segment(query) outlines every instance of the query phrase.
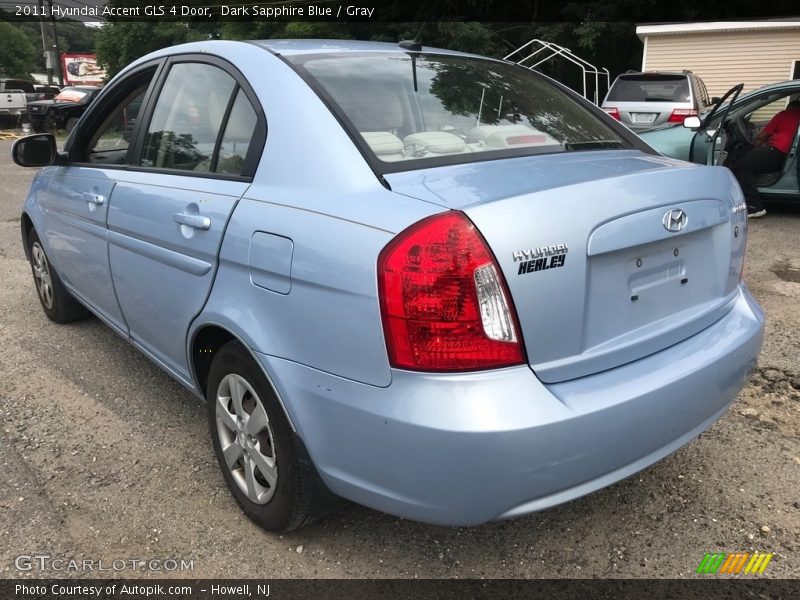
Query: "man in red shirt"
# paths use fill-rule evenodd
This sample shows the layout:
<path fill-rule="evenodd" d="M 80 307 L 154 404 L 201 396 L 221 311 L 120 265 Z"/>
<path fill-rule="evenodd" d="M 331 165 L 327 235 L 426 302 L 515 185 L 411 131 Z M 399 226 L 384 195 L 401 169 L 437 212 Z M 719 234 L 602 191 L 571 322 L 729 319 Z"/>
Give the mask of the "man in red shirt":
<path fill-rule="evenodd" d="M 793 100 L 788 105 L 786 109 L 776 114 L 757 136 L 751 149 L 729 167 L 736 177 L 742 188 L 747 205 L 748 217 L 763 217 L 766 213 L 758 193 L 756 175 L 778 171 L 782 169 L 788 153 L 792 145 L 800 124 L 800 100 Z"/>

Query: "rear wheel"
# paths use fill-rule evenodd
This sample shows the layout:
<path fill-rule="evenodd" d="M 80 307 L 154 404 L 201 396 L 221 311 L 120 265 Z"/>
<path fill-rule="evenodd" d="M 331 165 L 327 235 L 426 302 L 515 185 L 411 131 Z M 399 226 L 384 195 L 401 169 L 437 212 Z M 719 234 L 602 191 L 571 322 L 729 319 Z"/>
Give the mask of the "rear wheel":
<path fill-rule="evenodd" d="M 34 229 L 30 230 L 28 238 L 30 262 L 39 300 L 46 315 L 56 323 L 67 323 L 88 316 L 88 312 L 66 289 L 55 271 L 51 266 L 40 240 Z"/>
<path fill-rule="evenodd" d="M 274 391 L 261 369 L 246 350 L 239 342 L 233 341 L 222 347 L 213 359 L 209 374 L 207 393 L 208 418 L 214 450 L 227 485 L 239 505 L 248 517 L 268 531 L 279 532 L 295 529 L 309 521 L 309 495 L 305 487 L 293 434 Z"/>

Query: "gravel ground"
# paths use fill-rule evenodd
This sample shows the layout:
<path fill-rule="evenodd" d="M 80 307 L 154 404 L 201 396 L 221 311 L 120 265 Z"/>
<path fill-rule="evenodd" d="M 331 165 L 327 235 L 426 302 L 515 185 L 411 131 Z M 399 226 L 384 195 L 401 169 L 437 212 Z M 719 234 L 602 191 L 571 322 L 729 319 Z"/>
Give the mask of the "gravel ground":
<path fill-rule="evenodd" d="M 39 305 L 19 237 L 19 210 L 33 172 L 14 167 L 9 160 L 10 142 L 0 142 L 0 281 L 0 460 L 0 577 L 79 576 L 70 572 L 17 572 L 13 559 L 20 554 L 47 554 L 53 557 L 111 561 L 118 558 L 193 560 L 193 571 L 173 574 L 197 577 L 501 577 L 691 577 L 706 551 L 759 551 L 776 553 L 764 576 L 800 578 L 800 335 L 800 208 L 777 210 L 751 225 L 745 279 L 768 314 L 767 336 L 759 368 L 731 410 L 705 434 L 664 461 L 627 480 L 563 506 L 516 520 L 471 528 L 444 528 L 406 521 L 353 505 L 307 528 L 285 536 L 268 535 L 244 518 L 227 492 L 210 448 L 203 405 L 95 318 L 63 327 L 48 322 Z M 166 575 L 162 573 L 125 572 L 129 576 Z"/>

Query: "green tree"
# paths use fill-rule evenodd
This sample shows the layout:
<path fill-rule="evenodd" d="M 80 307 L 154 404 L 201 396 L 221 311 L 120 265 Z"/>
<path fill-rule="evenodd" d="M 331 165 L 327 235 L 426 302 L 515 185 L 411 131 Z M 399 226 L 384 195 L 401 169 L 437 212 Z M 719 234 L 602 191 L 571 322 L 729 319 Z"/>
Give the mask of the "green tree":
<path fill-rule="evenodd" d="M 36 53 L 33 45 L 26 35 L 17 27 L 9 23 L 0 21 L 0 59 L 0 75 L 6 77 L 22 78 L 29 79 L 31 74 L 36 68 Z"/>
<path fill-rule="evenodd" d="M 112 22 L 106 24 L 97 35 L 96 44 L 96 51 L 99 63 L 105 66 L 110 77 L 113 76 L 134 60 L 150 52 L 177 44 L 204 39 L 211 37 L 208 33 L 196 31 L 188 23 L 172 22 Z"/>

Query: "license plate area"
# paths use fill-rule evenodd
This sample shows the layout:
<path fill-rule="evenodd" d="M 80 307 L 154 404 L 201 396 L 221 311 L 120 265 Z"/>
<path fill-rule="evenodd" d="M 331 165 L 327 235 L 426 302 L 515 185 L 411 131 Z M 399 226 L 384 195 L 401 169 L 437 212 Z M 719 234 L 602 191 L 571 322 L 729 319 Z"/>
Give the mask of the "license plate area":
<path fill-rule="evenodd" d="M 585 348 L 605 345 L 622 336 L 641 334 L 654 327 L 669 328 L 670 316 L 705 304 L 723 296 L 727 270 L 719 267 L 723 252 L 730 251 L 721 244 L 715 247 L 712 230 L 706 229 L 692 233 L 589 257 L 589 275 L 584 334 Z"/>
<path fill-rule="evenodd" d="M 647 124 L 653 123 L 656 119 L 658 113 L 645 113 L 635 112 L 631 114 L 631 118 L 632 122 L 636 123 Z"/>
<path fill-rule="evenodd" d="M 629 273 L 628 286 L 632 301 L 638 301 L 640 294 L 662 286 L 669 286 L 675 284 L 686 285 L 688 281 L 688 268 L 681 254 L 684 249 L 680 243 L 650 254 L 636 256 L 628 260 L 627 269 Z"/>

